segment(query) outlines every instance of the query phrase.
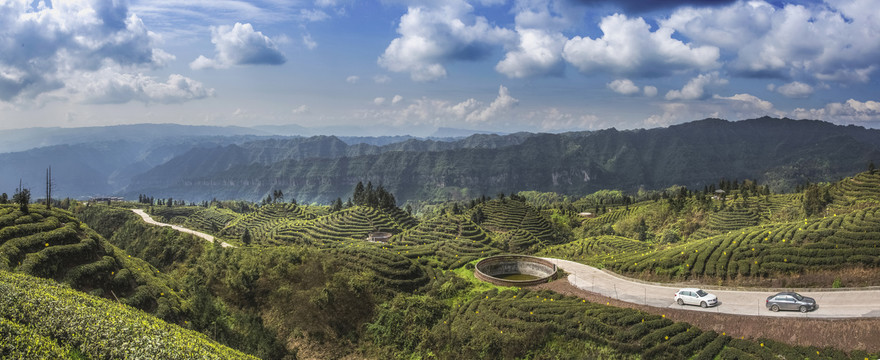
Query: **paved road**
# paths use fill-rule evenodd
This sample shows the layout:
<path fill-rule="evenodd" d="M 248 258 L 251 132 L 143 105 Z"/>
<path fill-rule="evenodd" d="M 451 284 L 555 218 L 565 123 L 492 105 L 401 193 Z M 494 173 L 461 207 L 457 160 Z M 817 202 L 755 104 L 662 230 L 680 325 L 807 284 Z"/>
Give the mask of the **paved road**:
<path fill-rule="evenodd" d="M 719 297 L 720 306 L 705 309 L 695 306 L 679 306 L 672 299 L 679 287 L 663 284 L 634 281 L 587 265 L 565 260 L 546 258 L 571 275 L 567 278 L 572 285 L 581 289 L 624 301 L 657 307 L 680 308 L 696 311 L 712 312 L 742 315 L 747 315 L 822 318 L 880 317 L 880 290 L 858 290 L 834 291 L 818 289 L 813 291 L 798 292 L 804 295 L 815 298 L 819 306 L 817 310 L 803 314 L 798 312 L 781 311 L 776 313 L 770 311 L 765 307 L 766 298 L 777 291 L 748 291 L 708 290 Z"/>
<path fill-rule="evenodd" d="M 182 227 L 175 225 L 163 223 L 158 222 L 154 220 L 146 213 L 140 209 L 132 209 L 132 211 L 140 216 L 143 220 L 152 225 L 165 226 L 171 227 L 173 229 L 182 232 L 188 233 L 202 238 L 210 242 L 215 242 L 214 236 L 193 230 Z M 236 247 L 233 245 L 229 244 L 225 242 L 220 242 L 221 246 L 226 247 Z"/>

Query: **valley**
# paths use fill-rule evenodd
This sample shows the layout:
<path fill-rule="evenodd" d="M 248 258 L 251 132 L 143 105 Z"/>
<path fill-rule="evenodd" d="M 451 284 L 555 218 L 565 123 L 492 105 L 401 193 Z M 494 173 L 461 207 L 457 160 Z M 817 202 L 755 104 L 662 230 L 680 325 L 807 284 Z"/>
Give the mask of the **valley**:
<path fill-rule="evenodd" d="M 302 202 L 298 192 L 271 188 L 257 197 L 261 201 L 235 200 L 186 201 L 157 192 L 138 194 L 138 201 L 78 201 L 74 199 L 23 202 L 20 192 L 0 207 L 0 292 L 4 293 L 0 322 L 2 356 L 87 359 L 138 358 L 138 354 L 171 359 L 208 358 L 310 359 L 341 358 L 666 358 L 670 359 L 763 358 L 874 358 L 880 355 L 876 329 L 880 327 L 880 246 L 880 174 L 869 160 L 858 170 L 835 181 L 799 182 L 789 191 L 775 191 L 777 184 L 744 177 L 634 190 L 608 188 L 577 194 L 532 189 L 471 197 L 468 190 L 442 200 L 404 192 L 404 201 L 385 183 L 358 181 L 329 203 Z M 473 271 L 478 260 L 502 254 L 523 254 L 551 259 L 564 272 L 558 279 L 533 287 L 502 287 L 478 280 Z M 769 312 L 763 299 L 778 291 L 792 289 L 818 299 L 819 309 L 808 312 Z M 720 298 L 718 307 L 678 306 L 671 295 L 682 287 L 703 287 Z M 396 150 L 364 157 L 374 162 L 387 154 L 406 155 Z M 440 149 L 423 156 L 442 158 L 453 156 Z M 537 137 L 522 135 L 510 147 Z M 455 156 L 476 150 L 463 146 Z"/>

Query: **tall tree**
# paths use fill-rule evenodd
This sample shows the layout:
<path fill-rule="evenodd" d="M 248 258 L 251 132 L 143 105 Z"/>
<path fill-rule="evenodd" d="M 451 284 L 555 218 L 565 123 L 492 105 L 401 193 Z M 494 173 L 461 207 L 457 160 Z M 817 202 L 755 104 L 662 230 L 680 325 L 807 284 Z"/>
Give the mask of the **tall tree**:
<path fill-rule="evenodd" d="M 342 198 L 337 198 L 332 204 L 330 208 L 330 211 L 333 212 L 337 212 L 342 210 L 343 206 L 341 199 Z"/>
<path fill-rule="evenodd" d="M 365 195 L 365 189 L 363 183 L 359 181 L 355 187 L 354 192 L 352 198 L 354 205 L 364 205 Z"/>
<path fill-rule="evenodd" d="M 251 242 L 252 238 L 248 228 L 246 226 L 242 234 L 241 240 L 244 245 L 249 245 Z"/>
<path fill-rule="evenodd" d="M 20 184 L 15 193 L 13 197 L 14 202 L 19 204 L 20 210 L 24 213 L 29 213 L 30 190 L 22 187 L 21 181 L 20 179 Z"/>

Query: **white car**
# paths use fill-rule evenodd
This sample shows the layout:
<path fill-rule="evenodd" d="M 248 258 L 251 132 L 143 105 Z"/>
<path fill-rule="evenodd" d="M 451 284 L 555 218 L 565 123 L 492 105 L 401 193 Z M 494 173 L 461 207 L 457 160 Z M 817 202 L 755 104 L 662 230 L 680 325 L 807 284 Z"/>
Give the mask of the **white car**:
<path fill-rule="evenodd" d="M 704 308 L 717 305 L 718 301 L 716 296 L 701 289 L 693 288 L 684 288 L 675 293 L 674 300 L 678 305 L 698 305 Z"/>

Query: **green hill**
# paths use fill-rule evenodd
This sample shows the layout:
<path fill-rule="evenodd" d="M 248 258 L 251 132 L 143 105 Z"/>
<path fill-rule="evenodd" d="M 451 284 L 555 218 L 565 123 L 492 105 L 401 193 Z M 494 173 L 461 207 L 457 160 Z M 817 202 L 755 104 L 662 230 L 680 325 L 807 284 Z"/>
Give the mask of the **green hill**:
<path fill-rule="evenodd" d="M 205 335 L 167 323 L 141 311 L 101 298 L 89 295 L 52 281 L 0 270 L 0 357 L 11 359 L 60 359 L 77 358 L 102 359 L 256 359 L 209 340 Z"/>
<path fill-rule="evenodd" d="M 543 254 L 576 259 L 603 266 L 613 271 L 631 276 L 676 280 L 715 278 L 728 281 L 743 280 L 748 281 L 778 281 L 778 285 L 819 286 L 830 286 L 832 281 L 851 269 L 859 269 L 860 277 L 849 277 L 844 281 L 846 286 L 873 286 L 880 284 L 880 206 L 847 214 L 833 215 L 823 218 L 755 226 L 729 231 L 723 234 L 666 246 L 611 238 L 590 238 L 548 249 Z M 621 241 L 640 245 L 635 247 L 621 244 Z"/>
<path fill-rule="evenodd" d="M 181 300 L 176 291 L 175 281 L 145 261 L 127 255 L 81 222 L 69 212 L 55 208 L 48 210 L 42 205 L 32 205 L 28 214 L 22 213 L 17 205 L 0 205 L 0 270 L 22 273 L 55 280 L 67 284 L 76 289 L 109 299 L 117 299 L 122 303 L 153 313 L 164 319 L 176 319 L 181 311 Z"/>
<path fill-rule="evenodd" d="M 285 243 L 312 244 L 320 246 L 336 246 L 338 242 L 365 241 L 369 234 L 373 232 L 386 232 L 394 234 L 401 232 L 406 227 L 412 226 L 413 222 L 407 217 L 401 217 L 397 211 L 391 214 L 397 214 L 399 218 L 394 218 L 383 210 L 364 206 L 356 206 L 308 221 L 292 221 L 280 222 L 273 230 L 271 238 Z M 396 219 L 405 220 L 399 224 Z"/>
<path fill-rule="evenodd" d="M 531 205 L 518 200 L 506 199 L 502 200 L 493 200 L 477 205 L 477 207 L 484 218 L 479 225 L 496 234 L 504 249 L 510 252 L 519 253 L 528 253 L 535 252 L 547 246 L 557 244 L 566 240 L 563 236 L 557 233 L 545 215 Z M 478 210 L 470 210 L 471 215 Z"/>
<path fill-rule="evenodd" d="M 389 249 L 412 259 L 418 259 L 420 263 L 438 267 L 442 269 L 452 269 L 459 268 L 472 261 L 485 257 L 501 253 L 493 239 L 481 227 L 462 216 L 444 215 L 424 221 L 415 227 L 395 236 L 391 240 Z"/>

